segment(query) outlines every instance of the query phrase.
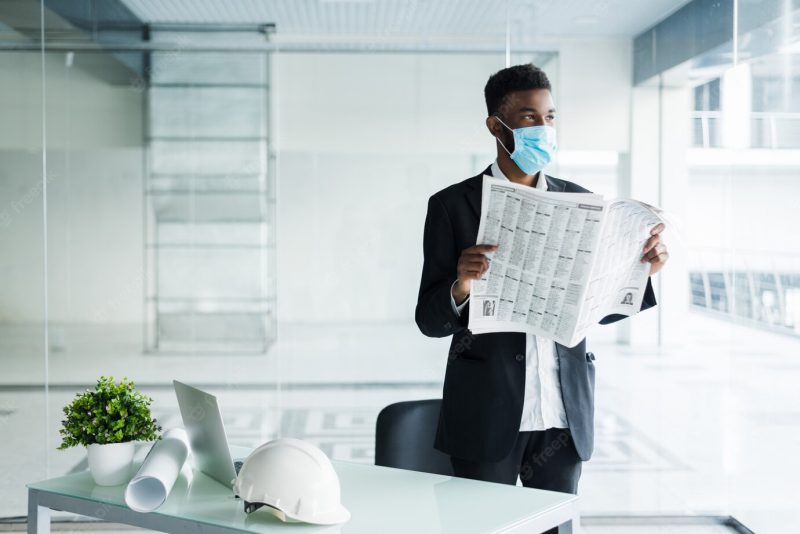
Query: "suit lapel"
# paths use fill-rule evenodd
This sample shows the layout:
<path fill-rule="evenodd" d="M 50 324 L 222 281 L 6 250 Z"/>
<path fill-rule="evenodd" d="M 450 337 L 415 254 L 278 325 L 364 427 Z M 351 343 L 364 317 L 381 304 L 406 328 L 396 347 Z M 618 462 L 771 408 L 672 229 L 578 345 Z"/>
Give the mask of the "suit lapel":
<path fill-rule="evenodd" d="M 544 176 L 548 185 L 548 191 L 557 192 L 565 192 L 566 186 L 566 182 L 557 178 L 547 175 Z"/>
<path fill-rule="evenodd" d="M 482 199 L 482 176 L 487 175 L 492 176 L 492 167 L 490 164 L 481 174 L 477 176 L 472 188 L 466 194 L 468 202 L 472 208 L 476 217 L 480 218 Z M 548 187 L 548 191 L 555 192 L 565 192 L 566 186 L 566 181 L 544 174 Z"/>
<path fill-rule="evenodd" d="M 476 217 L 480 219 L 481 208 L 483 175 L 487 175 L 492 176 L 491 165 L 490 165 L 479 175 L 475 178 L 472 189 L 469 190 L 466 194 L 468 202 L 472 208 Z"/>

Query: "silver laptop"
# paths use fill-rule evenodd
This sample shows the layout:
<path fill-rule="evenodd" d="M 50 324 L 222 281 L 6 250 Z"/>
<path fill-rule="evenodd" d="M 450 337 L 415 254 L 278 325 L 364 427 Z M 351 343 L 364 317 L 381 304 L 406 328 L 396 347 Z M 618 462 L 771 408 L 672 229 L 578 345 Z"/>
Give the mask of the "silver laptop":
<path fill-rule="evenodd" d="M 190 443 L 194 467 L 227 487 L 231 487 L 241 463 L 237 462 L 238 466 L 234 464 L 229 449 L 221 413 L 215 396 L 173 379 L 175 390 L 183 421 Z"/>

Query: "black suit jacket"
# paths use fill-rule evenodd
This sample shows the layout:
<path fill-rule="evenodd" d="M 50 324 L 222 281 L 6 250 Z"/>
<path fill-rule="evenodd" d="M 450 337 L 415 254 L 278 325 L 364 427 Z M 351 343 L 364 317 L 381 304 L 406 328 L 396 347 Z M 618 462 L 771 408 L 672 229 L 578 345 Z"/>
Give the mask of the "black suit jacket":
<path fill-rule="evenodd" d="M 424 260 L 415 318 L 421 333 L 431 337 L 452 336 L 443 389 L 443 398 L 434 446 L 447 454 L 473 461 L 499 461 L 510 452 L 519 431 L 524 397 L 526 334 L 512 332 L 474 335 L 467 329 L 468 303 L 459 316 L 452 309 L 450 290 L 456 278 L 457 261 L 462 250 L 476 244 L 481 207 L 483 174 L 491 175 L 491 165 L 480 174 L 439 191 L 429 199 L 424 231 Z M 589 460 L 593 450 L 594 392 L 595 372 L 592 353 L 586 351 L 586 338 L 571 348 L 556 343 L 561 390 L 569 427 L 578 453 L 582 460 Z M 549 191 L 568 192 L 590 192 L 577 184 L 545 175 Z M 654 306 L 657 302 L 649 278 L 641 310 Z M 610 315 L 600 320 L 602 325 L 627 317 L 623 315 Z"/>

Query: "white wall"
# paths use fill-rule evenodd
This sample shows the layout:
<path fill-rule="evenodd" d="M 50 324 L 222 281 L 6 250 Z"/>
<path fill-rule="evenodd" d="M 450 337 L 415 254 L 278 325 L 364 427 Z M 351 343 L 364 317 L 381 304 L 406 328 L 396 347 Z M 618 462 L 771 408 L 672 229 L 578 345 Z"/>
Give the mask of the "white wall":
<path fill-rule="evenodd" d="M 506 65 L 502 55 L 310 54 L 281 54 L 276 61 L 279 160 L 278 223 L 278 315 L 283 321 L 412 321 L 422 262 L 421 239 L 428 196 L 437 190 L 476 174 L 494 159 L 494 143 L 483 125 L 486 115 L 483 88 L 489 76 Z M 596 42 L 566 41 L 557 46 L 561 57 L 545 68 L 553 82 L 559 125 L 561 150 L 629 150 L 630 46 L 624 41 L 604 40 Z M 523 55 L 514 55 L 515 62 L 525 61 Z"/>
<path fill-rule="evenodd" d="M 557 107 L 561 147 L 567 150 L 582 151 L 598 151 L 607 150 L 619 152 L 628 152 L 630 142 L 630 110 L 632 94 L 632 43 L 623 39 L 568 39 L 555 42 L 559 54 L 559 85 L 556 89 L 558 96 Z"/>
<path fill-rule="evenodd" d="M 283 321 L 408 321 L 412 320 L 422 261 L 421 240 L 428 196 L 447 185 L 465 179 L 490 162 L 492 142 L 484 132 L 485 107 L 482 92 L 487 76 L 503 67 L 501 56 L 322 54 L 284 54 L 277 59 L 279 124 L 278 255 L 278 315 Z"/>

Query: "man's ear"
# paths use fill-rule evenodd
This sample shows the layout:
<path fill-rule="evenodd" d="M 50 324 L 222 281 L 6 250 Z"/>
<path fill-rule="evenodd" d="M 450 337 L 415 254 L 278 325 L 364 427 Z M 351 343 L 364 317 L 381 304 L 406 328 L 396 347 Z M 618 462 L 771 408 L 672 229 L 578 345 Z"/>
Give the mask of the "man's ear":
<path fill-rule="evenodd" d="M 491 115 L 486 118 L 486 124 L 487 128 L 492 136 L 497 138 L 501 138 L 502 134 L 502 127 L 495 115 Z"/>

